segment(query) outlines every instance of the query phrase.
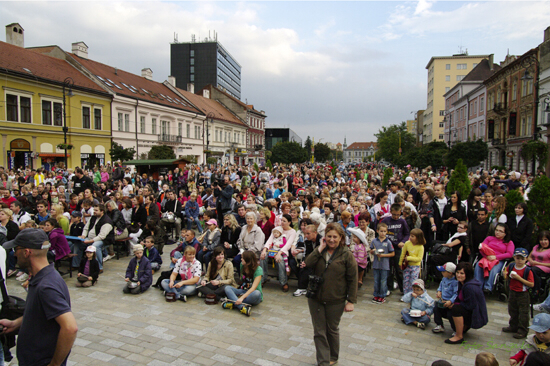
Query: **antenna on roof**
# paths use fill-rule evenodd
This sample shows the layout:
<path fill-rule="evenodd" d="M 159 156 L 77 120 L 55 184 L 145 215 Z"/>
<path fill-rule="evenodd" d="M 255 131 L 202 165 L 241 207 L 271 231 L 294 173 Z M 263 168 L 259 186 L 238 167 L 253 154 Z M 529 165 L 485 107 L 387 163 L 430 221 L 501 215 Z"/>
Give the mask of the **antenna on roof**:
<path fill-rule="evenodd" d="M 178 43 L 178 35 L 175 31 L 174 34 L 174 43 Z"/>
<path fill-rule="evenodd" d="M 192 33 L 191 38 L 191 42 L 194 43 L 195 43 L 196 38 L 194 33 L 193 35 Z"/>
<path fill-rule="evenodd" d="M 117 76 L 117 70 L 118 70 L 116 66 L 114 69 L 115 76 L 116 74 Z"/>

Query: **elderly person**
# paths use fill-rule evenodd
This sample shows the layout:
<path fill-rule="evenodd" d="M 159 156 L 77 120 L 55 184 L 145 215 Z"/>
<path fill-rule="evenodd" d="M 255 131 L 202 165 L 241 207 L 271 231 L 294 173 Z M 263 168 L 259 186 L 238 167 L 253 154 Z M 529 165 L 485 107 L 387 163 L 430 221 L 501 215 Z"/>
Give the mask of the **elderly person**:
<path fill-rule="evenodd" d="M 249 250 L 255 253 L 258 258 L 260 258 L 260 253 L 264 245 L 265 239 L 264 234 L 260 228 L 256 223 L 256 218 L 255 213 L 249 212 L 245 214 L 246 224 L 242 227 L 240 235 L 237 241 L 237 248 L 239 249 L 239 253 L 233 259 L 233 264 L 235 268 L 240 268 L 241 259 L 241 255 L 244 251 Z"/>
<path fill-rule="evenodd" d="M 296 238 L 296 231 L 291 226 L 292 219 L 290 215 L 284 213 L 281 220 L 281 226 L 283 230 L 283 235 L 286 236 L 286 243 L 275 256 L 274 260 L 278 269 L 278 279 L 282 287 L 283 292 L 288 292 L 289 287 L 287 283 L 287 276 L 285 264 L 282 256 L 283 252 L 287 256 L 289 255 L 289 251 Z M 260 264 L 263 270 L 263 282 L 267 282 L 267 271 L 268 263 L 267 252 L 272 246 L 274 239 L 273 232 L 265 244 L 260 257 Z"/>
<path fill-rule="evenodd" d="M 479 262 L 475 269 L 475 277 L 479 282 L 483 284 L 483 291 L 488 293 L 492 292 L 494 282 L 496 276 L 501 270 L 504 264 L 504 260 L 512 258 L 515 249 L 514 244 L 511 239 L 510 230 L 506 224 L 500 223 L 496 225 L 494 236 L 488 236 L 483 242 L 480 251 L 483 258 L 487 260 L 487 262 L 494 262 L 494 266 L 488 268 L 489 272 L 488 276 L 484 276 L 485 268 L 481 267 Z M 489 249 L 491 251 L 495 254 L 488 255 L 486 254 Z"/>
<path fill-rule="evenodd" d="M 314 330 L 314 340 L 316 351 L 317 365 L 328 366 L 338 362 L 339 354 L 339 322 L 344 311 L 349 312 L 354 311 L 354 305 L 357 301 L 357 290 L 358 286 L 357 265 L 352 253 L 345 245 L 345 233 L 340 224 L 330 223 L 326 229 L 326 237 L 322 239 L 320 244 L 306 259 L 306 266 L 312 269 L 313 274 L 319 278 L 324 278 L 318 289 L 312 296 L 308 296 L 308 303 Z"/>

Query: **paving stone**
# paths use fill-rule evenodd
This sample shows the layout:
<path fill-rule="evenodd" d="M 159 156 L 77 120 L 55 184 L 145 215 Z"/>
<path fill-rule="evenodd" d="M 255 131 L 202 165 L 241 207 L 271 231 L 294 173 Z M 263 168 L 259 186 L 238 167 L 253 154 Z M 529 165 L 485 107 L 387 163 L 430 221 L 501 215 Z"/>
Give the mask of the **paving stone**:
<path fill-rule="evenodd" d="M 99 351 L 95 351 L 88 355 L 88 357 L 93 358 L 100 361 L 107 362 L 108 362 L 114 358 L 115 356 L 110 355 Z"/>

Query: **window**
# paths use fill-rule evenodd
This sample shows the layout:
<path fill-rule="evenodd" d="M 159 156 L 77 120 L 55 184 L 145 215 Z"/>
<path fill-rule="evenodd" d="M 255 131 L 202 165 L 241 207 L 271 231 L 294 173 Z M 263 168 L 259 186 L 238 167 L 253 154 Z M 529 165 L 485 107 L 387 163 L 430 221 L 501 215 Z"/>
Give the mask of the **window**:
<path fill-rule="evenodd" d="M 532 116 L 528 115 L 530 116 L 527 116 L 527 120 L 526 127 L 525 136 L 530 135 L 530 129 L 532 121 Z"/>
<path fill-rule="evenodd" d="M 217 143 L 218 139 L 218 130 L 216 130 L 215 133 L 215 140 Z"/>
<path fill-rule="evenodd" d="M 484 97 L 480 97 L 480 101 L 479 108 L 480 113 L 484 111 Z"/>
<path fill-rule="evenodd" d="M 443 140 L 444 136 L 443 134 L 440 134 L 439 137 L 440 140 Z"/>
<path fill-rule="evenodd" d="M 45 125 L 52 125 L 52 121 L 54 126 L 63 126 L 62 111 L 62 103 L 58 103 L 50 101 L 44 100 L 42 103 L 42 123 Z M 52 103 L 53 105 L 53 115 L 52 112 Z"/>
<path fill-rule="evenodd" d="M 451 69 L 451 65 L 450 64 L 446 64 L 446 70 L 450 70 Z"/>
<path fill-rule="evenodd" d="M 102 128 L 102 110 L 97 108 L 94 108 L 94 129 L 97 130 L 101 130 Z"/>
<path fill-rule="evenodd" d="M 457 75 L 456 77 L 456 81 L 460 81 L 466 76 L 464 75 Z"/>
<path fill-rule="evenodd" d="M 84 129 L 90 129 L 91 124 L 90 122 L 91 120 L 90 107 L 83 106 L 82 109 L 82 125 Z"/>
<path fill-rule="evenodd" d="M 445 110 L 440 110 L 439 115 L 440 116 L 445 116 Z"/>
<path fill-rule="evenodd" d="M 118 113 L 118 129 L 119 131 L 123 131 L 123 113 Z"/>
<path fill-rule="evenodd" d="M 237 142 L 237 135 L 238 134 L 234 133 L 234 138 L 233 142 Z"/>
<path fill-rule="evenodd" d="M 516 136 L 516 123 L 517 125 L 516 113 L 510 113 L 509 124 L 509 130 L 508 132 L 510 136 Z"/>
<path fill-rule="evenodd" d="M 524 115 L 521 119 L 521 123 L 520 132 L 521 136 L 525 136 L 526 134 L 526 119 Z"/>
<path fill-rule="evenodd" d="M 180 121 L 178 124 L 178 136 L 181 137 L 183 133 L 183 125 Z"/>
<path fill-rule="evenodd" d="M 191 74 L 190 77 L 190 81 L 193 82 L 194 82 L 194 74 Z"/>
<path fill-rule="evenodd" d="M 12 95 L 8 94 L 6 95 L 7 103 L 7 120 L 10 121 L 18 122 L 19 121 L 18 116 L 18 96 L 16 95 Z"/>
<path fill-rule="evenodd" d="M 445 77 L 445 81 L 450 81 L 450 75 L 446 75 Z"/>
<path fill-rule="evenodd" d="M 191 58 L 190 61 L 190 65 L 194 65 L 194 58 Z"/>
<path fill-rule="evenodd" d="M 169 136 L 170 134 L 170 122 L 168 121 L 161 120 L 161 135 L 165 136 Z"/>
<path fill-rule="evenodd" d="M 144 116 L 140 116 L 140 133 L 144 134 L 145 132 L 146 134 L 146 117 Z"/>
<path fill-rule="evenodd" d="M 194 57 L 195 53 L 194 54 L 194 50 L 190 50 L 190 57 Z"/>
<path fill-rule="evenodd" d="M 467 64 L 463 63 L 465 64 L 457 64 L 457 70 L 463 70 L 467 69 Z"/>
<path fill-rule="evenodd" d="M 515 101 L 517 96 L 517 84 L 518 83 L 514 82 L 512 92 L 512 100 Z"/>
<path fill-rule="evenodd" d="M 130 119 L 129 114 L 126 114 L 124 115 L 125 119 L 125 132 L 129 132 L 130 130 Z"/>
<path fill-rule="evenodd" d="M 157 134 L 157 131 L 156 118 L 152 118 L 151 123 L 152 127 L 152 131 L 151 133 L 153 134 Z"/>
<path fill-rule="evenodd" d="M 442 128 L 444 127 L 444 122 L 439 122 L 439 127 Z"/>
<path fill-rule="evenodd" d="M 6 94 L 7 103 L 7 121 L 31 123 L 31 99 L 32 98 L 18 95 Z"/>
<path fill-rule="evenodd" d="M 190 138 L 190 124 L 187 124 L 186 129 L 186 137 L 189 138 Z"/>
<path fill-rule="evenodd" d="M 190 73 L 193 74 L 194 74 L 194 66 L 191 66 L 190 69 Z"/>

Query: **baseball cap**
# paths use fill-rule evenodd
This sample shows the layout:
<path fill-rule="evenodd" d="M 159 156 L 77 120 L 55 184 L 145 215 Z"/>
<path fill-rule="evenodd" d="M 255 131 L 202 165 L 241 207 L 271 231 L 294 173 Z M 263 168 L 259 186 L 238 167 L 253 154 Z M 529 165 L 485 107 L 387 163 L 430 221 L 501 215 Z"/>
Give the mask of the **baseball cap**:
<path fill-rule="evenodd" d="M 542 313 L 538 313 L 533 319 L 532 324 L 529 328 L 539 333 L 543 333 L 550 329 L 550 314 Z"/>
<path fill-rule="evenodd" d="M 339 202 L 343 202 L 347 204 L 348 204 L 348 202 L 347 198 L 343 197 L 344 198 L 340 198 L 339 201 Z"/>
<path fill-rule="evenodd" d="M 413 181 L 412 177 L 408 177 L 410 176 L 406 177 L 405 181 L 408 182 L 412 182 Z"/>
<path fill-rule="evenodd" d="M 456 265 L 455 264 L 451 262 L 448 262 L 441 266 L 437 266 L 437 269 L 442 272 L 445 271 L 452 273 L 455 273 L 456 269 Z"/>
<path fill-rule="evenodd" d="M 95 253 L 96 251 L 96 247 L 92 245 L 91 245 L 87 247 L 85 251 L 87 252 L 91 252 Z"/>
<path fill-rule="evenodd" d="M 51 245 L 49 239 L 47 235 L 43 230 L 35 228 L 31 228 L 20 231 L 14 239 L 6 242 L 2 245 L 6 249 L 11 249 L 17 247 L 17 246 L 29 249 L 48 249 Z"/>
<path fill-rule="evenodd" d="M 524 248 L 516 248 L 514 252 L 514 256 L 522 256 L 526 258 L 527 258 L 529 254 L 527 250 Z"/>
<path fill-rule="evenodd" d="M 412 286 L 416 286 L 421 288 L 424 292 L 425 289 L 424 282 L 422 279 L 418 279 L 416 280 L 415 280 Z"/>
<path fill-rule="evenodd" d="M 82 213 L 80 211 L 76 210 L 74 210 L 71 214 L 72 217 L 82 217 Z"/>
<path fill-rule="evenodd" d="M 212 219 L 208 220 L 206 224 L 209 225 L 216 225 L 217 227 L 217 223 L 216 219 Z"/>

